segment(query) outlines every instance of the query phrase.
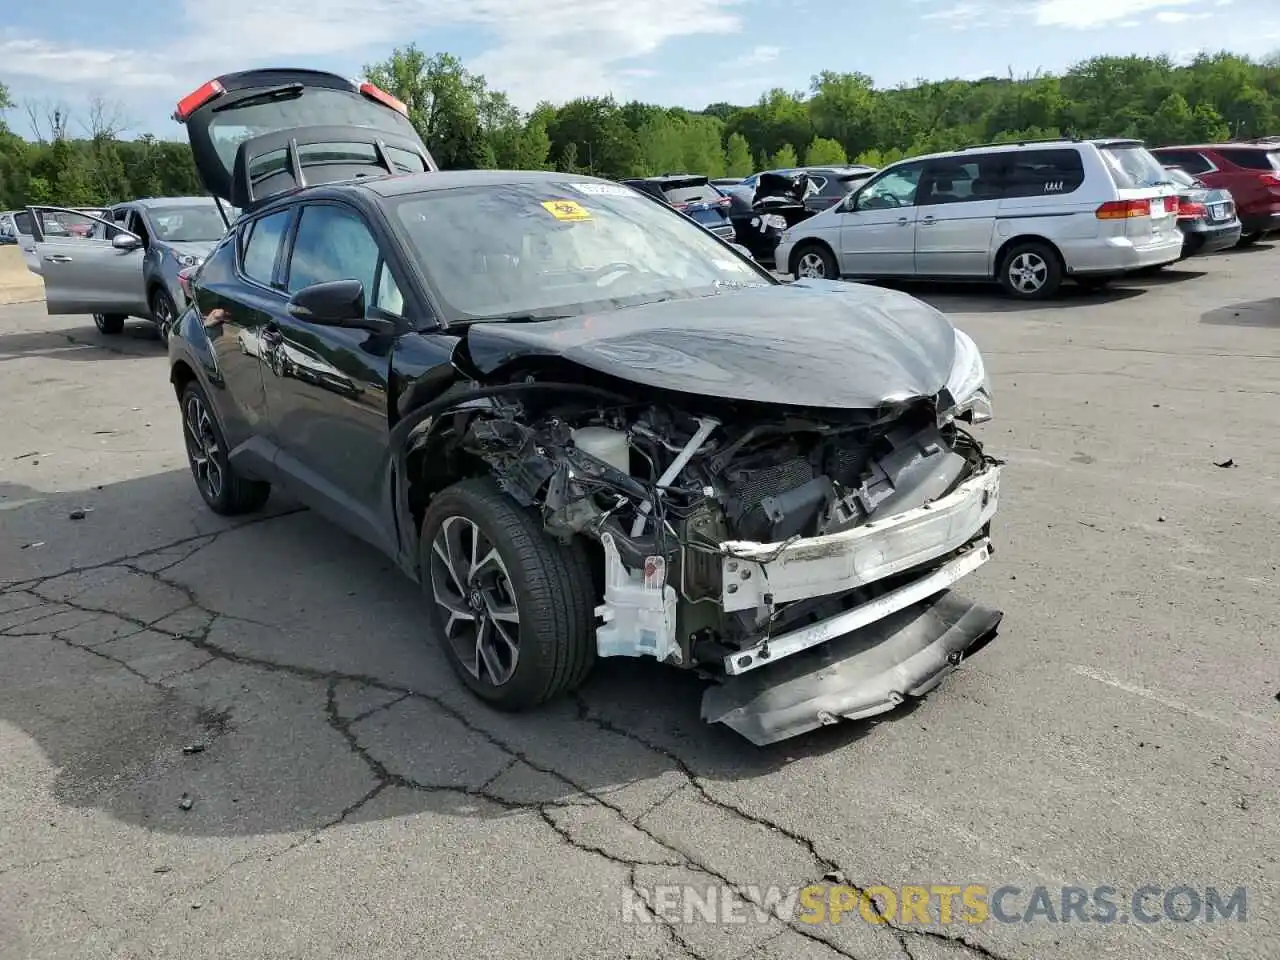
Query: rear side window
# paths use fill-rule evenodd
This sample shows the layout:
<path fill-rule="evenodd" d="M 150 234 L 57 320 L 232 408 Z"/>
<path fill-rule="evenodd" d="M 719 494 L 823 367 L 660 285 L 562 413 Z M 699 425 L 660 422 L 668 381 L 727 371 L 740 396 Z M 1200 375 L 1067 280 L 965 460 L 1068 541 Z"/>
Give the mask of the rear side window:
<path fill-rule="evenodd" d="M 715 187 L 708 183 L 694 186 L 681 186 L 665 189 L 664 192 L 667 200 L 674 205 L 703 202 L 711 202 L 719 199 L 721 195 Z"/>
<path fill-rule="evenodd" d="M 19 212 L 14 215 L 14 224 L 19 234 L 30 237 L 33 233 L 33 223 L 30 213 L 26 212 Z"/>
<path fill-rule="evenodd" d="M 270 285 L 273 279 L 274 269 L 282 239 L 292 216 L 292 210 L 284 210 L 264 217 L 253 222 L 249 227 L 250 231 L 242 254 L 242 270 L 247 277 L 265 285 Z"/>
<path fill-rule="evenodd" d="M 1226 159 L 1240 167 L 1251 170 L 1266 171 L 1275 171 L 1280 170 L 1280 151 L 1268 151 L 1260 149 L 1220 149 L 1219 153 Z"/>
<path fill-rule="evenodd" d="M 1156 156 L 1160 162 L 1167 165 L 1180 167 L 1193 175 L 1211 171 L 1214 165 L 1201 154 L 1195 151 L 1174 151 L 1160 151 Z"/>
<path fill-rule="evenodd" d="M 1125 189 L 1147 188 L 1168 180 L 1160 163 L 1145 147 L 1135 144 L 1114 144 L 1099 147 L 1099 151 L 1108 169 L 1117 188 Z"/>
<path fill-rule="evenodd" d="M 1021 151 L 1005 154 L 1003 158 L 1008 164 L 1002 177 L 1003 183 L 1002 196 L 1012 198 L 1070 194 L 1080 188 L 1085 178 L 1083 163 L 1078 151 L 1070 149 L 1050 149 Z M 978 185 L 986 190 L 986 183 Z M 984 170 L 983 181 L 987 180 Z"/>

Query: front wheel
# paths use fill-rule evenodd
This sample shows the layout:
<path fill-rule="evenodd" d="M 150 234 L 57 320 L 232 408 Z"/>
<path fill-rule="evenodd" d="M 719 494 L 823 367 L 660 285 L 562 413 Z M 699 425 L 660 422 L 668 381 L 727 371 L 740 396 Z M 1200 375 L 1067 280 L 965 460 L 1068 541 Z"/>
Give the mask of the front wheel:
<path fill-rule="evenodd" d="M 595 660 L 594 611 L 595 590 L 586 550 L 580 541 L 566 545 L 546 535 L 536 514 L 517 506 L 490 477 L 463 480 L 434 496 L 425 514 L 420 537 L 420 577 L 432 624 L 442 640 L 448 660 L 464 683 L 477 695 L 500 709 L 516 711 L 533 707 L 582 684 Z"/>
<path fill-rule="evenodd" d="M 270 484 L 240 476 L 230 463 L 225 439 L 203 391 L 197 382 L 192 381 L 182 390 L 181 401 L 184 439 L 190 467 L 198 489 L 206 504 L 216 513 L 229 516 L 253 512 L 261 508 L 270 496 Z"/>
<path fill-rule="evenodd" d="M 177 316 L 177 310 L 173 300 L 169 293 L 162 288 L 156 288 L 151 297 L 150 304 L 151 316 L 159 337 L 161 341 L 167 344 L 171 327 Z"/>
<path fill-rule="evenodd" d="M 1006 293 L 1019 299 L 1030 300 L 1048 299 L 1056 294 L 1062 282 L 1063 274 L 1061 263 L 1055 250 L 1045 244 L 1030 242 L 1016 245 L 1008 251 L 1001 265 L 999 280 Z"/>
<path fill-rule="evenodd" d="M 824 279 L 834 280 L 839 279 L 840 271 L 834 255 L 830 249 L 823 245 L 815 243 L 809 243 L 798 248 L 793 255 L 793 274 L 795 278 Z"/>

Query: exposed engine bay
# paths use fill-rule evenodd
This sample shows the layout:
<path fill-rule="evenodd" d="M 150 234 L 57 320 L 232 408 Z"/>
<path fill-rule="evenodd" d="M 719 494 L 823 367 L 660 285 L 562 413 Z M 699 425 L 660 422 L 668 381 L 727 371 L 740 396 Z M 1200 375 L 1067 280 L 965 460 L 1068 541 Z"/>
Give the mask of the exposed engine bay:
<path fill-rule="evenodd" d="M 605 568 L 596 645 L 599 656 L 645 656 L 719 676 L 744 673 L 843 634 L 940 592 L 991 554 L 985 531 L 995 510 L 999 466 L 959 422 L 941 417 L 933 399 L 888 406 L 881 412 L 778 413 L 771 418 L 694 415 L 653 403 L 612 404 L 567 395 L 551 402 L 516 392 L 485 409 L 458 413 L 466 422 L 454 426 L 464 451 L 486 463 L 510 497 L 541 512 L 547 533 L 560 538 L 583 536 L 600 544 Z"/>

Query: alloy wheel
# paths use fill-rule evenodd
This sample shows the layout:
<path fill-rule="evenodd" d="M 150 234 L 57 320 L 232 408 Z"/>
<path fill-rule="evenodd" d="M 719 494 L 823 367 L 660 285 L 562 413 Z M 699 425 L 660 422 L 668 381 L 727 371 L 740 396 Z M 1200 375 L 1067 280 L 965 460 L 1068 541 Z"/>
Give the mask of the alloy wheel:
<path fill-rule="evenodd" d="M 519 610 L 507 568 L 496 548 L 475 523 L 463 516 L 447 516 L 433 539 L 429 573 L 433 598 L 445 615 L 444 634 L 460 664 L 474 677 L 493 686 L 502 686 L 512 677 L 519 659 Z"/>
<path fill-rule="evenodd" d="M 184 437 L 191 467 L 197 483 L 208 499 L 216 500 L 221 496 L 226 479 L 222 461 L 222 450 L 215 431 L 212 419 L 201 398 L 194 394 L 187 396 L 183 417 Z"/>
<path fill-rule="evenodd" d="M 154 296 L 152 307 L 152 314 L 161 340 L 167 344 L 170 326 L 174 319 L 174 313 L 168 297 L 161 295 Z"/>
<path fill-rule="evenodd" d="M 1043 288 L 1049 277 L 1049 265 L 1040 254 L 1028 251 L 1020 254 L 1011 261 L 1007 269 L 1011 286 L 1020 294 L 1033 294 Z"/>
<path fill-rule="evenodd" d="M 797 267 L 797 273 L 801 278 L 826 279 L 825 263 L 822 256 L 815 252 L 808 252 L 800 256 Z"/>

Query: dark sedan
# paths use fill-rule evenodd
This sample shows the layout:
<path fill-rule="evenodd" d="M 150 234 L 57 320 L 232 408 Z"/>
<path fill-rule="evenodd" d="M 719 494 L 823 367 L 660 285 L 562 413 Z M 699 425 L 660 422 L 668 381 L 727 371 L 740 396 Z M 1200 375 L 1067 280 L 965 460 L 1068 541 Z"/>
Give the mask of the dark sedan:
<path fill-rule="evenodd" d="M 1216 252 L 1236 246 L 1241 236 L 1242 228 L 1231 193 L 1227 190 L 1210 188 L 1180 168 L 1168 166 L 1167 171 L 1178 190 L 1178 225 L 1184 234 L 1183 257 Z"/>

